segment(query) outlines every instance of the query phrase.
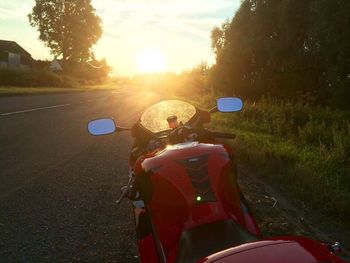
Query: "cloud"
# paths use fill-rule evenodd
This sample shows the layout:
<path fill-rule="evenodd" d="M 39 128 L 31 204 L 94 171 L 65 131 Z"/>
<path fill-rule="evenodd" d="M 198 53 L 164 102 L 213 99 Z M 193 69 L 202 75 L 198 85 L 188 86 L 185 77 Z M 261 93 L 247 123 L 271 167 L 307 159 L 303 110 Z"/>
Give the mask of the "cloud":
<path fill-rule="evenodd" d="M 240 1 L 228 1 L 224 0 L 210 1 L 205 2 L 197 0 L 170 0 L 166 1 L 154 0 L 136 0 L 120 1 L 116 2 L 111 0 L 95 0 L 94 5 L 96 6 L 97 12 L 103 19 L 105 31 L 108 32 L 120 30 L 118 34 L 126 36 L 141 28 L 142 27 L 144 31 L 149 29 L 153 30 L 156 28 L 176 33 L 183 32 L 207 39 L 212 27 L 222 22 L 225 18 L 221 17 L 223 13 L 233 12 Z"/>
<path fill-rule="evenodd" d="M 4 1 L 0 2 L 0 20 L 13 21 L 20 22 L 24 22 L 29 23 L 27 22 L 28 20 L 27 15 L 30 13 L 31 9 L 34 4 L 34 0 L 26 0 L 20 1 L 16 0 L 18 1 Z"/>

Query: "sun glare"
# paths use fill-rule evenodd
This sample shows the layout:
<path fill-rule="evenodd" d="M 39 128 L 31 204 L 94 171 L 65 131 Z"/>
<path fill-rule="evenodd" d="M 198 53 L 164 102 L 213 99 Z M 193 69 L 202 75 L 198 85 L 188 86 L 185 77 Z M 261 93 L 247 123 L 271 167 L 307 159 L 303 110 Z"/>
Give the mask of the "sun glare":
<path fill-rule="evenodd" d="M 137 57 L 137 61 L 139 70 L 144 73 L 158 72 L 163 71 L 166 69 L 166 59 L 163 53 L 160 51 L 156 49 L 147 49 L 140 52 Z"/>

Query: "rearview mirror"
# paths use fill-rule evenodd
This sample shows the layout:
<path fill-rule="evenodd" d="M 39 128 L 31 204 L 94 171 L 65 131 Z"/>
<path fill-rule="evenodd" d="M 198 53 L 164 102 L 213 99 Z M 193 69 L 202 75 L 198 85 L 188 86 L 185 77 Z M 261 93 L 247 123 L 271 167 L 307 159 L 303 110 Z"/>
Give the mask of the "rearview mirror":
<path fill-rule="evenodd" d="M 233 112 L 240 111 L 243 107 L 243 103 L 241 99 L 234 97 L 226 97 L 222 98 L 219 98 L 217 101 L 217 107 L 218 111 L 223 112 Z"/>
<path fill-rule="evenodd" d="M 96 136 L 101 135 L 105 135 L 113 133 L 116 131 L 116 126 L 113 119 L 110 119 L 106 118 L 104 119 L 99 119 L 89 122 L 88 126 L 88 130 L 91 135 L 95 135 Z"/>

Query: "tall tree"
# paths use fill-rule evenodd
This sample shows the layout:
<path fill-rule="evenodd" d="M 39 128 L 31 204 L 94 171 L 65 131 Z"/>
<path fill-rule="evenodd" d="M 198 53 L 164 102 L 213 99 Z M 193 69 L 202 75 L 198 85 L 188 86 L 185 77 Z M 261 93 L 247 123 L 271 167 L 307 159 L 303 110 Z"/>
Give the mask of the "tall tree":
<path fill-rule="evenodd" d="M 338 107 L 350 109 L 349 101 L 350 99 L 350 22 L 349 14 L 350 10 L 350 2 L 346 0 L 312 0 L 310 18 L 313 22 L 308 31 L 308 36 L 307 46 L 316 62 L 320 72 L 318 96 L 322 103 L 330 103 Z"/>
<path fill-rule="evenodd" d="M 216 63 L 213 67 L 211 76 L 216 89 L 227 94 L 234 94 L 255 99 L 265 95 L 281 98 L 299 98 L 301 94 L 310 102 L 314 101 L 332 106 L 349 109 L 350 89 L 350 23 L 349 15 L 350 9 L 350 0 L 305 0 L 301 1 L 289 0 L 242 0 L 242 4 L 233 18 L 212 31 L 212 47 L 216 55 Z"/>
<path fill-rule="evenodd" d="M 50 49 L 52 54 L 59 57 L 68 62 L 75 63 L 84 62 L 94 58 L 91 47 L 96 44 L 102 33 L 101 20 L 96 14 L 90 0 L 36 0 L 32 12 L 28 16 L 30 25 L 37 28 L 39 32 L 39 39 L 43 41 Z"/>

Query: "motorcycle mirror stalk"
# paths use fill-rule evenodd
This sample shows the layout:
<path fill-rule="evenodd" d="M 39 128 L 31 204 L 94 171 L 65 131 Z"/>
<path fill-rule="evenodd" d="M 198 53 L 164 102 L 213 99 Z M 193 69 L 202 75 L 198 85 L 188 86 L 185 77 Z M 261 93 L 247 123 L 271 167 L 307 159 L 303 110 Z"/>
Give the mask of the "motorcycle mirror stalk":
<path fill-rule="evenodd" d="M 116 130 L 119 131 L 130 131 L 133 130 L 129 127 L 126 127 L 116 126 Z"/>

